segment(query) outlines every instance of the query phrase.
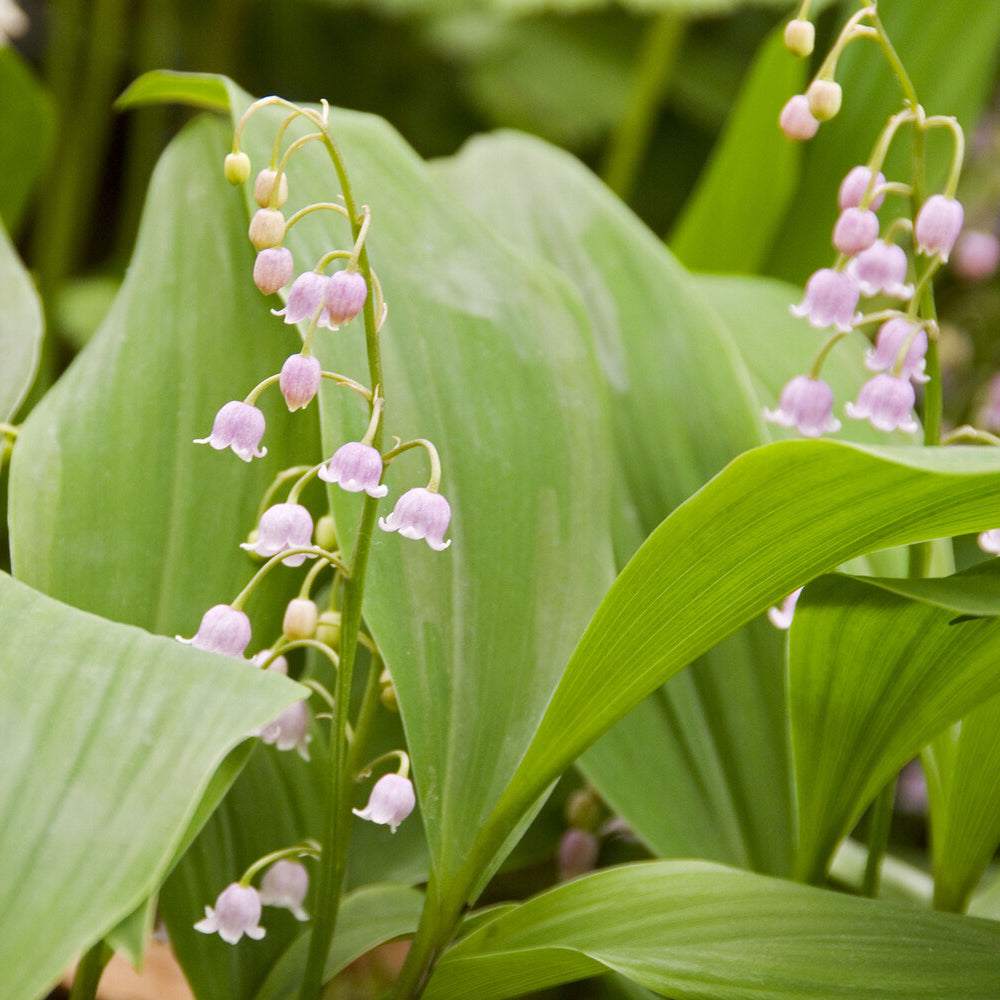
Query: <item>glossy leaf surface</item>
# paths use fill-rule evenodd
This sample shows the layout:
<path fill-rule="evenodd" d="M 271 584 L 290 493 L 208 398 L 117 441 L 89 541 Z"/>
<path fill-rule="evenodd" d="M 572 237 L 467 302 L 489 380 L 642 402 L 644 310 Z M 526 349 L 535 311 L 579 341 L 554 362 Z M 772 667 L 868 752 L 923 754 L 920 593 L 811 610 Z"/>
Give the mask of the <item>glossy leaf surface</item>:
<path fill-rule="evenodd" d="M 29 275 L 20 260 L 5 230 L 0 225 L 0 356 L 4 360 L 0 370 L 0 421 L 6 421 L 13 417 L 31 386 L 37 369 L 43 331 L 43 318 L 40 300 Z"/>

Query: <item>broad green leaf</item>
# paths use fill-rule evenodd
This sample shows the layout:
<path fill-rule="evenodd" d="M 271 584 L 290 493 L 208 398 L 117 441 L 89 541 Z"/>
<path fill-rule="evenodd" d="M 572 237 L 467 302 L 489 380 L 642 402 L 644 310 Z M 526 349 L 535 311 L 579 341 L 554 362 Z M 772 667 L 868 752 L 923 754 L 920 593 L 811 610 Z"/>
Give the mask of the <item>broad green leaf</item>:
<path fill-rule="evenodd" d="M 381 334 L 388 435 L 433 439 L 443 462 L 442 491 L 452 506 L 449 550 L 434 553 L 424 544 L 375 531 L 365 600 L 365 617 L 396 684 L 435 874 L 445 884 L 500 797 L 532 736 L 575 639 L 612 577 L 607 500 L 612 476 L 606 407 L 578 300 L 558 274 L 512 251 L 436 184 L 423 164 L 382 121 L 331 110 L 332 127 L 345 156 L 358 201 L 372 206 L 373 218 L 367 246 L 388 302 L 388 320 Z M 336 178 L 323 150 L 314 143 L 292 162 L 290 182 L 296 203 L 334 199 Z M 361 401 L 335 391 L 323 398 L 325 454 L 363 434 L 367 420 Z M 361 332 L 356 322 L 334 337 L 320 336 L 315 348 L 327 367 L 368 382 Z M 342 219 L 296 226 L 285 241 L 304 268 L 348 240 Z M 427 467 L 419 453 L 406 453 L 385 475 L 393 499 L 406 488 L 426 484 Z M 244 144 L 255 163 L 265 162 L 281 114 L 261 114 L 244 132 Z M 332 495 L 340 540 L 351 539 L 359 512 L 358 499 L 335 489 Z M 241 112 L 251 99 L 234 91 L 235 112 Z"/>
<path fill-rule="evenodd" d="M 5 230 L 0 224 L 0 356 L 4 360 L 0 370 L 0 422 L 12 418 L 23 401 L 34 379 L 37 369 L 44 325 L 41 302 L 29 275 L 20 260 Z"/>
<path fill-rule="evenodd" d="M 382 943 L 411 934 L 415 931 L 423 904 L 423 894 L 416 889 L 398 885 L 369 885 L 346 894 L 342 899 L 339 920 L 340 929 L 333 942 L 325 965 L 324 981 L 331 979 L 351 962 Z M 306 937 L 300 937 L 280 959 L 256 994 L 254 1000 L 293 1000 L 297 995 L 308 944 Z"/>
<path fill-rule="evenodd" d="M 774 122 L 788 95 L 802 90 L 806 67 L 804 61 L 795 58 L 785 47 L 782 28 L 773 31 L 759 51 L 711 157 L 669 238 L 670 247 L 686 265 L 696 270 L 724 272 L 757 270 L 769 253 L 774 238 L 798 184 L 801 150 L 787 141 Z"/>
<path fill-rule="evenodd" d="M 801 182 L 768 266 L 770 272 L 801 283 L 817 268 L 830 265 L 835 255 L 829 241 L 837 214 L 837 188 L 850 168 L 866 161 L 888 116 L 902 108 L 902 93 L 878 47 L 863 41 L 850 44 L 838 62 L 836 78 L 843 88 L 843 106 L 835 118 L 821 127 L 817 136 L 806 145 Z M 994 86 L 1000 51 L 1000 4 L 984 4 L 979 0 L 899 0 L 879 5 L 879 15 L 928 115 L 955 115 L 970 136 Z M 910 180 L 908 138 L 904 133 L 893 149 L 886 174 L 890 180 Z M 927 180 L 929 185 L 942 185 L 947 172 L 949 148 L 941 141 Z M 858 8 L 853 2 L 840 5 L 839 27 Z M 897 199 L 894 206 L 902 212 L 905 203 Z M 881 213 L 887 217 L 892 201 Z"/>
<path fill-rule="evenodd" d="M 176 72 L 165 70 L 156 70 L 145 73 L 135 80 L 116 100 L 115 105 L 119 111 L 151 104 L 164 103 L 183 103 L 216 111 L 229 111 L 229 98 L 224 77 L 208 74 L 196 74 Z"/>
<path fill-rule="evenodd" d="M 983 873 L 1000 845 L 1000 793 L 1000 698 L 994 697 L 965 716 L 959 724 L 942 733 L 925 752 L 931 805 L 932 853 L 935 887 L 935 905 L 940 908 L 959 911 L 964 910 Z"/>
<path fill-rule="evenodd" d="M 938 1000 L 943 997 L 988 1000 L 1000 991 L 1000 927 L 996 923 L 857 898 L 700 862 L 652 862 L 605 870 L 543 893 L 462 939 L 445 954 L 423 995 L 429 1000 L 474 996 L 479 1000 L 500 1000 L 613 969 L 664 996 L 686 1000 L 830 1000 L 876 995 L 887 1000 Z"/>
<path fill-rule="evenodd" d="M 1000 457 L 978 449 L 878 449 L 821 441 L 780 442 L 742 455 L 676 511 L 652 534 L 613 585 L 572 656 L 532 743 L 497 810 L 483 830 L 453 893 L 466 892 L 470 871 L 499 848 L 512 823 L 566 765 L 647 694 L 697 656 L 797 586 L 861 553 L 921 539 L 980 530 L 1000 519 L 1000 498 L 997 493 Z"/>
<path fill-rule="evenodd" d="M 0 106 L 0 175 L 5 179 L 0 191 L 0 218 L 6 231 L 17 235 L 25 212 L 51 154 L 55 131 L 55 104 L 22 57 L 12 46 L 5 45 L 0 48 L 0 92 L 3 96 Z M 0 266 L 0 274 L 7 270 L 5 263 Z"/>
<path fill-rule="evenodd" d="M 0 776 L 0 892 L 5 903 L 0 921 L 0 956 L 5 998 L 31 1000 L 56 981 L 73 956 L 99 939 L 155 891 L 216 767 L 231 747 L 301 696 L 302 688 L 229 659 L 188 648 L 59 604 L 4 575 L 0 575 L 0 617 L 4 635 L 0 680 L 4 767 Z"/>
<path fill-rule="evenodd" d="M 1000 671 L 996 666 L 1000 642 L 999 573 L 975 574 L 992 600 L 992 617 L 963 621 L 961 592 L 944 607 L 933 599 L 945 581 L 930 581 L 929 596 L 921 600 L 922 581 L 908 581 L 906 588 L 914 597 L 903 597 L 876 582 L 839 576 L 823 577 L 809 585 L 800 599 L 790 633 L 789 654 L 790 717 L 799 819 L 798 875 L 808 880 L 822 879 L 832 851 L 877 793 L 934 735 L 1000 690 Z M 973 608 L 983 605 L 982 595 L 974 595 Z"/>

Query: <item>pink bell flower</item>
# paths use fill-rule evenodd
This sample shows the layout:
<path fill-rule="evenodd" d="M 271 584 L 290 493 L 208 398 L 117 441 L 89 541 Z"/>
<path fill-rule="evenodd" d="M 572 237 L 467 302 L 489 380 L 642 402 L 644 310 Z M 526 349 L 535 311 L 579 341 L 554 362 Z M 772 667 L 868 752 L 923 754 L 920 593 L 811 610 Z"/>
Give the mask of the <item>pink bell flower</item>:
<path fill-rule="evenodd" d="M 900 352 L 918 325 L 898 316 L 883 323 L 877 334 L 874 348 L 866 351 L 865 364 L 868 369 L 875 372 L 892 371 L 896 365 Z M 926 353 L 928 346 L 927 334 L 923 328 L 918 329 L 906 354 L 899 377 L 923 383 L 928 381 L 929 377 L 924 374 Z"/>
<path fill-rule="evenodd" d="M 253 270 L 253 280 L 261 292 L 265 294 L 274 294 L 292 280 L 294 269 L 292 254 L 288 249 L 281 247 L 261 250 L 256 257 Z"/>
<path fill-rule="evenodd" d="M 199 649 L 239 658 L 243 656 L 245 650 L 251 639 L 251 628 L 249 620 L 245 613 L 224 603 L 213 607 L 204 613 L 196 634 L 190 639 L 179 636 L 174 637 L 179 641 Z"/>
<path fill-rule="evenodd" d="M 363 810 L 353 809 L 353 813 L 360 818 L 378 824 L 389 825 L 391 833 L 395 833 L 398 826 L 412 811 L 415 805 L 415 795 L 413 786 L 409 779 L 395 773 L 389 773 L 381 777 L 373 787 L 368 803 Z"/>
<path fill-rule="evenodd" d="M 350 442 L 341 446 L 319 471 L 317 476 L 327 482 L 339 484 L 346 492 L 365 492 L 373 498 L 381 498 L 387 494 L 389 488 L 380 482 L 383 471 L 383 462 L 381 454 L 374 447 L 358 442 Z"/>
<path fill-rule="evenodd" d="M 444 542 L 443 537 L 448 527 L 451 511 L 447 500 L 439 494 L 421 486 L 409 490 L 398 499 L 391 514 L 386 518 L 379 518 L 379 527 L 387 532 L 398 531 L 403 537 L 416 540 L 424 538 L 433 550 L 442 551 L 451 544 L 451 540 Z"/>
<path fill-rule="evenodd" d="M 257 731 L 256 735 L 263 743 L 273 745 L 280 751 L 296 750 L 301 758 L 306 761 L 311 760 L 307 744 L 312 740 L 309 731 L 310 715 L 305 701 L 298 701 L 284 710 L 272 721 Z"/>
<path fill-rule="evenodd" d="M 798 599 L 804 588 L 800 587 L 785 597 L 779 606 L 769 608 L 767 614 L 769 620 L 774 627 L 780 630 L 790 629 Z"/>
<path fill-rule="evenodd" d="M 230 447 L 238 457 L 249 463 L 254 457 L 263 457 L 268 449 L 259 447 L 265 428 L 265 420 L 262 412 L 256 407 L 240 401 L 231 401 L 224 405 L 217 413 L 210 436 L 204 439 L 195 439 L 194 443 L 206 443 L 216 450 L 221 450 Z"/>
<path fill-rule="evenodd" d="M 839 252 L 848 256 L 852 256 L 871 247 L 879 236 L 879 221 L 874 212 L 854 207 L 849 207 L 843 210 L 835 226 L 832 239 L 833 245 Z"/>
<path fill-rule="evenodd" d="M 871 246 L 854 257 L 847 265 L 848 272 L 857 282 L 862 294 L 867 297 L 883 294 L 906 301 L 912 297 L 914 286 L 905 282 L 908 263 L 906 253 L 898 245 L 877 239 Z"/>
<path fill-rule="evenodd" d="M 268 868 L 261 881 L 260 896 L 262 904 L 288 909 L 300 921 L 308 920 L 308 914 L 303 907 L 309 884 L 309 876 L 305 866 L 300 863 L 286 859 L 280 859 Z"/>
<path fill-rule="evenodd" d="M 350 271 L 339 271 L 330 276 L 325 295 L 326 306 L 319 324 L 333 330 L 337 330 L 356 316 L 362 309 L 367 297 L 367 284 L 361 273 Z"/>
<path fill-rule="evenodd" d="M 795 377 L 787 383 L 782 392 L 778 411 L 765 410 L 764 416 L 767 421 L 787 427 L 795 426 L 804 437 L 817 438 L 824 433 L 833 433 L 840 429 L 841 424 L 832 414 L 834 399 L 833 391 L 825 381 L 802 375 Z"/>
<path fill-rule="evenodd" d="M 913 386 L 908 379 L 883 373 L 875 376 L 864 385 L 859 393 L 857 403 L 847 403 L 846 414 L 853 419 L 868 419 L 875 428 L 887 432 L 899 429 L 907 433 L 915 433 L 919 426 L 912 416 L 915 397 Z"/>
<path fill-rule="evenodd" d="M 805 94 L 798 94 L 789 99 L 784 106 L 779 116 L 779 126 L 788 139 L 795 141 L 805 141 L 812 138 L 816 133 L 819 127 L 819 123 L 810 109 L 809 101 Z"/>
<path fill-rule="evenodd" d="M 299 275 L 292 284 L 288 294 L 287 304 L 280 310 L 271 310 L 274 315 L 284 317 L 285 324 L 295 324 L 305 319 L 310 319 L 320 311 L 325 298 L 329 277 L 311 270 Z"/>
<path fill-rule="evenodd" d="M 322 366 L 316 357 L 299 353 L 289 356 L 283 364 L 279 377 L 279 387 L 288 407 L 291 412 L 304 408 L 312 401 L 319 389 L 322 378 Z"/>
<path fill-rule="evenodd" d="M 255 940 L 261 940 L 265 935 L 265 929 L 259 925 L 262 909 L 260 894 L 254 887 L 232 883 L 219 895 L 214 908 L 206 907 L 206 917 L 194 925 L 194 929 L 207 934 L 216 933 L 229 944 L 236 944 L 244 934 Z"/>
<path fill-rule="evenodd" d="M 940 255 L 943 261 L 947 261 L 951 251 L 961 231 L 964 220 L 964 209 L 960 202 L 936 193 L 926 200 L 921 207 L 914 223 L 914 236 L 919 252 L 929 256 Z"/>
<path fill-rule="evenodd" d="M 952 263 L 955 273 L 965 280 L 970 282 L 985 281 L 992 277 L 1000 266 L 1000 240 L 992 233 L 976 230 L 967 230 L 960 235 L 954 249 L 954 257 Z"/>
<path fill-rule="evenodd" d="M 270 558 L 287 549 L 310 546 L 312 541 L 313 523 L 310 513 L 304 506 L 292 503 L 278 503 L 268 508 L 260 518 L 256 540 L 251 543 L 242 543 L 240 547 L 265 558 Z M 285 565 L 294 567 L 302 565 L 307 557 L 306 553 L 294 553 L 281 561 Z"/>
<path fill-rule="evenodd" d="M 827 268 L 823 268 L 815 272 L 808 280 L 803 301 L 800 305 L 789 307 L 793 315 L 806 318 L 811 325 L 818 328 L 833 326 L 840 332 L 849 332 L 859 315 L 856 311 L 860 295 L 858 283 L 851 274 Z"/>
<path fill-rule="evenodd" d="M 855 167 L 846 175 L 841 184 L 838 193 L 838 203 L 841 210 L 851 207 L 859 207 L 863 197 L 868 189 L 872 176 L 871 170 L 866 166 L 860 165 Z M 876 175 L 873 189 L 875 193 L 868 206 L 872 211 L 877 211 L 884 201 L 885 192 L 880 190 L 886 183 L 886 177 L 880 172 Z"/>

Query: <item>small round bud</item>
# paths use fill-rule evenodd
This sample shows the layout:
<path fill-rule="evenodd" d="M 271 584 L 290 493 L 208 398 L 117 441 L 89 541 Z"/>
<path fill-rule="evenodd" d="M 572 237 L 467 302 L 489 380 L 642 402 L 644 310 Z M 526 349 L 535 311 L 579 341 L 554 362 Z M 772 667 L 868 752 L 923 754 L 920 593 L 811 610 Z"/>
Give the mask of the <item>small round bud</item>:
<path fill-rule="evenodd" d="M 321 364 L 316 357 L 299 353 L 290 356 L 283 364 L 279 378 L 279 388 L 291 413 L 307 406 L 315 396 L 320 386 L 322 374 Z"/>
<path fill-rule="evenodd" d="M 292 255 L 288 249 L 281 247 L 271 247 L 260 251 L 255 261 L 253 272 L 253 280 L 260 291 L 266 295 L 274 294 L 291 281 L 294 273 L 294 265 Z"/>
<path fill-rule="evenodd" d="M 382 671 L 379 679 L 380 687 L 380 699 L 384 707 L 389 711 L 398 714 L 399 710 L 399 704 L 397 694 L 389 671 L 386 669 Z"/>
<path fill-rule="evenodd" d="M 288 185 L 286 172 L 282 171 L 278 184 L 277 197 L 272 207 L 271 204 L 274 194 L 277 171 L 270 169 L 264 169 L 259 172 L 255 180 L 254 189 L 254 197 L 257 204 L 262 208 L 270 207 L 281 208 L 287 200 L 288 194 Z"/>
<path fill-rule="evenodd" d="M 339 645 L 341 630 L 341 613 L 328 610 L 320 614 L 315 635 L 316 639 L 336 651 Z"/>
<path fill-rule="evenodd" d="M 557 859 L 560 880 L 565 881 L 587 873 L 595 868 L 599 852 L 599 841 L 593 833 L 574 828 L 567 830 L 559 844 Z"/>
<path fill-rule="evenodd" d="M 564 806 L 563 815 L 568 825 L 587 831 L 595 831 L 599 826 L 605 813 L 601 800 L 593 788 L 586 786 L 574 790 L 568 797 Z"/>
<path fill-rule="evenodd" d="M 842 101 L 842 88 L 835 81 L 818 79 L 807 88 L 806 96 L 811 114 L 817 121 L 822 122 L 830 120 L 839 112 Z"/>
<path fill-rule="evenodd" d="M 337 546 L 337 541 L 334 520 L 332 516 L 328 514 L 320 518 L 316 525 L 314 539 L 316 545 L 328 551 L 334 551 Z"/>
<path fill-rule="evenodd" d="M 805 95 L 799 94 L 790 98 L 781 111 L 779 118 L 779 125 L 788 139 L 796 141 L 805 141 L 812 138 L 818 130 L 819 123 L 810 110 L 809 101 Z"/>
<path fill-rule="evenodd" d="M 278 246 L 282 243 L 285 232 L 285 220 L 280 210 L 260 209 L 253 216 L 249 229 L 249 237 L 251 242 L 258 251 Z"/>
<path fill-rule="evenodd" d="M 804 20 L 794 19 L 786 25 L 784 33 L 784 40 L 786 48 L 796 56 L 805 57 L 811 55 L 814 49 L 815 37 L 815 28 L 811 22 Z"/>
<path fill-rule="evenodd" d="M 877 173 L 872 185 L 872 171 L 866 166 L 860 165 L 855 167 L 845 176 L 838 190 L 838 205 L 842 210 L 852 206 L 858 208 L 871 183 L 874 194 L 868 206 L 872 211 L 877 211 L 883 203 L 885 198 L 885 192 L 878 190 L 886 184 L 886 179 L 883 173 Z"/>
<path fill-rule="evenodd" d="M 225 158 L 224 171 L 226 180 L 233 185 L 239 185 L 243 183 L 249 178 L 251 163 L 247 154 L 243 152 L 229 153 Z"/>
<path fill-rule="evenodd" d="M 295 598 L 288 603 L 284 617 L 282 627 L 284 636 L 290 641 L 312 638 L 315 634 L 318 623 L 318 610 L 316 604 L 311 600 L 303 598 Z"/>
<path fill-rule="evenodd" d="M 839 252 L 848 256 L 852 256 L 870 248 L 879 236 L 879 221 L 874 212 L 856 207 L 847 207 L 841 214 L 835 226 L 832 241 L 834 246 Z"/>

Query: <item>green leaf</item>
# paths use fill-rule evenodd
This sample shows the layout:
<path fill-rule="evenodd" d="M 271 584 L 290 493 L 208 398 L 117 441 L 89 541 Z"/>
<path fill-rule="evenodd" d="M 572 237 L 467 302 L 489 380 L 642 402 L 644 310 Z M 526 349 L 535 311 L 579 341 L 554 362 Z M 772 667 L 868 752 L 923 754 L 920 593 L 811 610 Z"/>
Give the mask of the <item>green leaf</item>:
<path fill-rule="evenodd" d="M 328 954 L 323 980 L 327 982 L 350 963 L 382 943 L 411 934 L 415 931 L 423 904 L 423 894 L 416 889 L 397 885 L 370 885 L 346 894 L 342 899 L 338 923 L 339 929 Z M 297 996 L 308 945 L 307 937 L 301 936 L 288 950 L 274 967 L 255 996 L 255 1000 L 290 1000 Z"/>
<path fill-rule="evenodd" d="M 934 600 L 946 581 L 930 581 L 925 593 L 922 581 L 906 581 L 907 597 L 894 592 L 895 580 L 885 589 L 880 582 L 838 576 L 824 577 L 809 585 L 800 599 L 790 633 L 789 654 L 790 717 L 799 819 L 798 875 L 809 880 L 821 879 L 832 851 L 877 793 L 934 735 L 1000 689 L 1000 671 L 996 666 L 1000 642 L 1000 572 L 977 573 L 970 579 L 986 584 L 971 602 L 962 602 L 961 587 L 971 581 L 960 578 L 955 598 L 943 606 Z M 965 603 L 980 607 L 986 594 L 991 598 L 993 617 L 963 621 L 956 613 Z"/>
<path fill-rule="evenodd" d="M 770 35 L 760 49 L 710 159 L 669 238 L 670 246 L 686 265 L 696 270 L 755 272 L 768 255 L 788 205 L 798 185 L 801 156 L 801 148 L 787 141 L 774 122 L 788 95 L 802 90 L 806 65 L 786 50 L 781 26 Z"/>
<path fill-rule="evenodd" d="M 864 448 L 821 440 L 777 443 L 743 455 L 673 513 L 650 537 L 613 585 L 572 656 L 532 743 L 497 810 L 481 832 L 467 870 L 498 849 L 513 822 L 569 762 L 646 695 L 698 655 L 801 584 L 859 554 L 890 545 L 982 529 L 1000 519 L 999 457 L 977 449 Z M 466 891 L 465 880 L 459 879 L 455 892 Z"/>
<path fill-rule="evenodd" d="M 16 49 L 7 44 L 0 48 L 0 92 L 5 97 L 0 104 L 0 175 L 5 179 L 0 188 L 0 218 L 7 231 L 17 234 L 31 197 L 52 152 L 56 126 L 54 102 Z M 6 264 L 0 264 L 0 275 L 6 271 Z"/>
<path fill-rule="evenodd" d="M 545 892 L 462 939 L 441 960 L 424 995 L 429 1000 L 463 996 L 499 1000 L 613 969 L 664 996 L 694 1000 L 832 1000 L 875 995 L 886 1000 L 933 1000 L 960 995 L 964 1000 L 989 1000 L 1000 990 L 1000 925 L 990 922 L 861 899 L 699 862 L 652 862 L 603 871 Z"/>
<path fill-rule="evenodd" d="M 964 909 L 1000 843 L 1000 797 L 997 793 L 1000 773 L 1000 698 L 994 697 L 965 716 L 960 724 L 942 733 L 925 752 L 931 805 L 931 840 L 935 887 L 935 904 L 938 908 L 959 911 Z"/>
<path fill-rule="evenodd" d="M 226 113 L 230 107 L 225 78 L 219 75 L 203 73 L 186 73 L 163 70 L 155 70 L 142 74 L 116 99 L 115 106 L 120 111 L 151 104 L 170 103 L 180 103 Z"/>
<path fill-rule="evenodd" d="M 75 954 L 101 938 L 156 890 L 214 769 L 229 748 L 303 695 L 303 689 L 276 675 L 267 675 L 232 660 L 185 647 L 59 604 L 0 574 L 0 620 L 18 627 L 5 629 L 0 671 L 4 764 L 0 784 L 0 856 L 0 892 L 5 902 L 0 924 L 0 966 L 4 971 L 4 995 L 12 1000 L 31 1000 L 56 980 Z"/>
<path fill-rule="evenodd" d="M 0 225 L 0 355 L 4 359 L 0 370 L 0 422 L 14 417 L 31 386 L 37 371 L 44 325 L 41 302 L 29 275 L 20 260 L 5 230 Z"/>

